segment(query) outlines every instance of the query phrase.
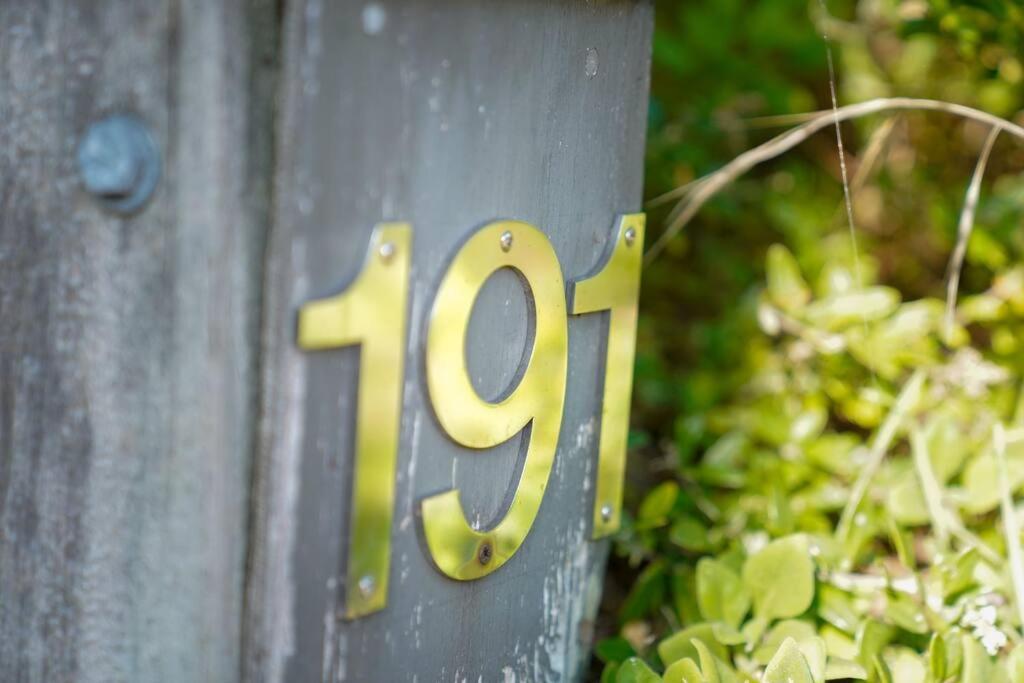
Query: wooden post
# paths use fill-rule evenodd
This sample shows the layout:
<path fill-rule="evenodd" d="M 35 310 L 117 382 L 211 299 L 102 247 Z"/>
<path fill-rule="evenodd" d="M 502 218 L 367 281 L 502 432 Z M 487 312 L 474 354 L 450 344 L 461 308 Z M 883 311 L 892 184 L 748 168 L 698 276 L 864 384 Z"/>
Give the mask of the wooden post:
<path fill-rule="evenodd" d="M 525 220 L 539 227 L 552 242 L 566 278 L 577 278 L 597 266 L 614 233 L 616 215 L 640 210 L 652 8 L 648 2 L 437 0 L 337 3 L 308 0 L 287 3 L 275 221 L 269 243 L 257 516 L 249 590 L 248 672 L 253 681 L 555 681 L 578 680 L 586 663 L 608 544 L 589 540 L 607 319 L 597 314 L 569 320 L 569 379 L 559 447 L 538 517 L 521 548 L 503 568 L 477 581 L 452 581 L 433 567 L 419 534 L 419 500 L 457 485 L 468 516 L 484 526 L 501 515 L 518 475 L 520 438 L 482 452 L 459 447 L 445 434 L 429 404 L 423 370 L 429 307 L 456 248 L 473 230 L 498 217 Z M 359 348 L 309 353 L 295 346 L 296 311 L 305 301 L 341 291 L 361 269 L 373 226 L 385 220 L 412 223 L 412 278 L 387 608 L 359 619 L 344 619 L 344 588 L 359 578 L 346 576 Z M 478 297 L 466 340 L 469 370 L 481 395 L 497 395 L 513 380 L 527 340 L 527 301 L 521 285 L 513 274 L 499 270 Z"/>
<path fill-rule="evenodd" d="M 273 2 L 186 0 L 5 0 L 0 3 L 0 681 L 42 682 L 238 681 L 259 333 L 259 299 L 269 184 L 272 96 L 269 70 L 276 52 Z M 130 217 L 108 211 L 83 189 L 75 152 L 88 125 L 112 113 L 134 113 L 146 123 L 163 156 L 162 177 L 150 202 Z"/>

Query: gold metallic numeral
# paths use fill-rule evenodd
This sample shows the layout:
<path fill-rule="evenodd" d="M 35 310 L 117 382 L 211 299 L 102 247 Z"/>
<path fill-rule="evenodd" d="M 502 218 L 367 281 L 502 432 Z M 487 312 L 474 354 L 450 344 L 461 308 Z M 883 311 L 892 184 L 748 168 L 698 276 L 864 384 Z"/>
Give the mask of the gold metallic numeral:
<path fill-rule="evenodd" d="M 576 315 L 609 310 L 609 317 L 597 476 L 592 528 L 592 538 L 601 538 L 617 531 L 620 523 L 635 349 L 640 279 L 645 222 L 645 214 L 640 213 L 620 216 L 611 253 L 594 274 L 571 285 L 572 312 Z"/>
<path fill-rule="evenodd" d="M 422 500 L 421 506 L 424 535 L 434 562 L 442 573 L 460 581 L 480 578 L 498 569 L 519 549 L 535 519 L 545 492 L 556 450 L 564 407 L 567 367 L 567 320 L 563 279 L 557 256 L 544 234 L 528 223 L 501 220 L 484 226 L 464 243 L 442 281 L 433 306 L 428 334 L 426 366 L 428 390 L 439 422 L 452 439 L 469 448 L 486 449 L 507 441 L 529 425 L 528 446 L 521 474 L 510 505 L 503 518 L 489 529 L 476 530 L 467 522 L 457 488 Z M 515 270 L 534 297 L 534 341 L 518 383 L 494 403 L 483 400 L 472 386 L 465 358 L 466 332 L 475 298 L 490 275 L 502 267 Z"/>
<path fill-rule="evenodd" d="M 311 351 L 360 344 L 360 358 L 353 484 L 345 602 L 346 618 L 354 619 L 386 607 L 391 549 L 391 530 L 393 514 L 406 336 L 406 316 L 411 245 L 411 227 L 404 223 L 384 223 L 374 228 L 363 268 L 353 283 L 338 295 L 306 303 L 300 310 L 298 325 L 298 346 Z"/>

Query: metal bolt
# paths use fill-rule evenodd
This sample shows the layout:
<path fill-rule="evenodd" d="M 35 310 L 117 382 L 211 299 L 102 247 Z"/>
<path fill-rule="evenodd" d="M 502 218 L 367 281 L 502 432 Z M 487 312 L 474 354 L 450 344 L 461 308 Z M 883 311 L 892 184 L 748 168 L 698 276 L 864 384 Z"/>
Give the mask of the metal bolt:
<path fill-rule="evenodd" d="M 478 560 L 481 565 L 488 565 L 493 556 L 493 550 L 491 544 L 488 542 L 484 542 L 480 547 L 478 551 Z"/>
<path fill-rule="evenodd" d="M 358 580 L 358 588 L 361 594 L 365 598 L 369 598 L 374 593 L 376 586 L 374 578 L 368 575 L 365 575 Z"/>
<path fill-rule="evenodd" d="M 501 234 L 500 241 L 501 249 L 505 252 L 510 251 L 513 243 L 513 235 L 510 231 L 506 231 Z"/>
<path fill-rule="evenodd" d="M 609 522 L 612 518 L 613 512 L 612 506 L 609 504 L 603 504 L 600 510 L 601 519 L 605 522 Z"/>
<path fill-rule="evenodd" d="M 160 156 L 157 146 L 144 123 L 136 117 L 129 115 L 112 115 L 91 124 L 80 141 L 77 151 L 79 171 L 85 188 L 105 206 L 114 211 L 125 214 L 131 213 L 141 208 L 154 191 L 160 175 Z"/>
<path fill-rule="evenodd" d="M 627 246 L 632 246 L 635 241 L 636 237 L 636 232 L 634 228 L 630 227 L 631 228 L 627 228 L 624 234 L 624 239 Z"/>
<path fill-rule="evenodd" d="M 390 242 L 384 242 L 379 248 L 378 252 L 381 259 L 386 263 L 392 259 L 396 251 L 396 248 L 394 244 Z"/>

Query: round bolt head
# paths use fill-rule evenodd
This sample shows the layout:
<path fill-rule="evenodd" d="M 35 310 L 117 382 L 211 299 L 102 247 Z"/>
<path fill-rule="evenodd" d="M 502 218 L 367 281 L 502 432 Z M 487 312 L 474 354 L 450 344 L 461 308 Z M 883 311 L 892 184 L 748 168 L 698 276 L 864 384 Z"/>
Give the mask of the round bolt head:
<path fill-rule="evenodd" d="M 160 175 L 160 154 L 154 141 L 145 125 L 137 117 L 126 115 L 112 115 L 91 124 L 79 142 L 77 156 L 79 171 L 85 189 L 109 209 L 126 214 L 136 211 L 146 202 L 154 191 Z"/>
<path fill-rule="evenodd" d="M 624 240 L 627 246 L 631 246 L 634 244 L 636 237 L 636 230 L 633 227 L 627 228 L 624 234 Z"/>
<path fill-rule="evenodd" d="M 390 242 L 386 242 L 381 244 L 378 251 L 380 257 L 385 263 L 390 261 L 394 256 L 396 252 L 396 248 L 394 244 Z"/>
<path fill-rule="evenodd" d="M 504 231 L 500 237 L 500 241 L 501 249 L 506 252 L 510 251 L 513 244 L 513 234 L 509 231 Z"/>
<path fill-rule="evenodd" d="M 360 593 L 364 598 L 369 598 L 374 593 L 376 586 L 375 580 L 372 576 L 366 575 L 360 578 L 357 585 Z"/>
<path fill-rule="evenodd" d="M 493 548 L 489 542 L 486 542 L 481 545 L 478 551 L 478 560 L 481 565 L 485 565 L 489 564 L 493 556 Z"/>
<path fill-rule="evenodd" d="M 613 512 L 612 506 L 609 504 L 605 504 L 601 506 L 600 512 L 601 518 L 605 523 L 611 521 Z"/>

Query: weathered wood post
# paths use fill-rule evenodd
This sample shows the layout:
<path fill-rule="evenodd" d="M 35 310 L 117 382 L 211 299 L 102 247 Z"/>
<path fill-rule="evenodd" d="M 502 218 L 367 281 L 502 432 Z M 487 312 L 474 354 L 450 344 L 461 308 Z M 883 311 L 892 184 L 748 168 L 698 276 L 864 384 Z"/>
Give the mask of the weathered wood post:
<path fill-rule="evenodd" d="M 317 0 L 109 0 L 105 2 L 11 0 L 0 4 L 0 681 L 555 681 L 579 679 L 587 656 L 610 533 L 618 522 L 643 223 L 640 206 L 652 10 L 648 0 L 391 0 L 348 2 Z M 131 205 L 151 177 L 138 149 L 120 180 L 122 146 L 148 136 L 159 155 L 154 195 Z M 125 115 L 145 130 L 140 138 L 129 128 L 92 128 Z"/>
<path fill-rule="evenodd" d="M 268 206 L 272 95 L 269 72 L 276 50 L 273 2 L 186 0 L 3 0 L 0 4 L 0 680 L 33 683 L 238 680 L 251 464 L 256 405 L 260 283 Z M 116 185 L 122 130 L 101 129 L 99 149 L 86 152 L 86 161 L 110 172 L 87 189 L 78 155 L 92 125 L 124 114 L 135 116 L 157 148 L 159 179 L 145 204 L 134 208 Z M 149 185 L 149 174 L 130 174 L 128 185 Z"/>
<path fill-rule="evenodd" d="M 258 516 L 249 597 L 249 671 L 260 680 L 560 681 L 578 679 L 588 650 L 608 545 L 594 541 L 594 504 L 609 329 L 607 315 L 569 315 L 567 381 L 550 371 L 543 379 L 544 393 L 565 399 L 551 475 L 539 484 L 527 475 L 536 454 L 522 451 L 545 425 L 536 421 L 521 434 L 521 419 L 482 451 L 457 444 L 471 441 L 452 414 L 474 408 L 462 394 L 455 362 L 430 375 L 464 344 L 468 373 L 478 395 L 491 401 L 532 381 L 538 368 L 523 369 L 524 347 L 544 341 L 547 285 L 529 281 L 530 295 L 511 268 L 498 269 L 472 300 L 490 267 L 527 250 L 525 230 L 504 253 L 495 219 L 517 219 L 533 225 L 549 240 L 562 273 L 538 265 L 541 274 L 575 282 L 598 270 L 617 239 L 617 216 L 640 210 L 652 10 L 649 2 L 490 2 L 483 0 L 348 3 L 288 2 L 275 219 L 269 243 Z M 338 294 L 355 310 L 363 278 L 404 263 L 409 258 L 407 325 L 400 353 L 383 373 L 360 364 L 360 354 L 380 354 L 371 319 L 354 323 L 344 343 L 308 336 L 308 350 L 296 344 L 297 311 L 310 301 Z M 453 580 L 438 562 L 462 536 L 449 524 L 431 544 L 431 518 L 422 501 L 453 489 L 475 530 L 500 526 L 517 490 L 539 485 L 543 499 L 523 543 L 505 564 L 491 573 L 485 533 L 452 565 L 474 580 Z M 356 465 L 359 427 L 381 433 L 391 428 L 385 415 L 359 416 L 359 395 L 372 383 L 378 402 L 390 400 L 387 387 L 399 377 L 395 464 L 372 499 L 392 509 L 392 524 L 360 537 L 359 526 L 377 519 L 351 501 L 363 475 L 388 455 L 379 443 Z M 391 220 L 409 223 L 409 240 L 371 237 L 375 225 Z M 397 243 L 389 265 L 379 265 L 379 250 L 388 239 Z M 359 555 L 376 554 L 388 539 L 389 565 Z M 434 339 L 437 326 L 451 326 L 451 339 Z M 455 320 L 473 310 L 465 336 Z M 449 278 L 465 283 L 469 293 L 456 293 Z"/>

